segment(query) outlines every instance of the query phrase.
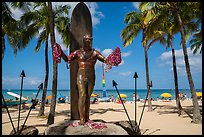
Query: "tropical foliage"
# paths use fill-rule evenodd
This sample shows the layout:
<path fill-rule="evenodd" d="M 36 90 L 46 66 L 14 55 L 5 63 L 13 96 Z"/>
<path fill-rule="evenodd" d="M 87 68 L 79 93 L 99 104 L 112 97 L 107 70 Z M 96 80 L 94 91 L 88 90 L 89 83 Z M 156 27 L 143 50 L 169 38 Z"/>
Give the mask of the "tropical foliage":
<path fill-rule="evenodd" d="M 26 29 L 32 30 L 34 30 L 29 32 L 34 32 L 33 35 L 35 35 L 35 32 L 38 32 L 39 36 L 38 37 L 38 41 L 35 50 L 35 52 L 38 52 L 44 41 L 45 43 L 45 56 L 46 72 L 44 84 L 44 88 L 42 97 L 42 101 L 39 113 L 40 116 L 44 115 L 44 110 L 46 94 L 48 82 L 49 69 L 48 56 L 48 39 L 51 31 L 50 30 L 50 19 L 48 7 L 46 3 L 47 2 L 42 2 L 38 3 L 33 3 L 33 10 L 25 13 L 21 18 L 21 21 L 27 26 Z M 62 39 L 66 46 L 68 47 L 70 40 L 69 31 L 70 21 L 69 23 L 69 18 L 67 18 L 68 14 L 68 10 L 70 9 L 70 6 L 67 5 L 63 6 L 59 5 L 61 6 L 55 6 L 53 10 L 54 15 L 54 23 L 55 23 L 57 27 L 56 28 L 61 35 L 62 37 Z"/>
<path fill-rule="evenodd" d="M 125 18 L 124 21 L 127 25 L 122 31 L 121 34 L 121 36 L 123 40 L 123 46 L 125 47 L 133 42 L 134 38 L 138 36 L 139 32 L 142 31 L 143 36 L 142 40 L 142 44 L 144 49 L 145 59 L 146 77 L 146 83 L 148 95 L 148 110 L 151 111 L 152 111 L 151 97 L 150 86 L 149 74 L 148 57 L 148 50 L 154 43 L 158 41 L 162 44 L 166 43 L 166 41 L 163 36 L 163 34 L 158 31 L 151 31 L 151 27 L 155 27 L 153 26 L 149 26 L 151 22 L 151 18 L 150 18 L 145 14 L 142 12 L 133 11 L 133 12 L 128 13 Z M 145 17 L 146 16 L 148 17 Z"/>
<path fill-rule="evenodd" d="M 201 55 L 202 51 L 202 34 L 201 30 L 198 32 L 194 33 L 192 39 L 190 41 L 191 46 L 190 47 L 192 51 L 193 49 L 193 54 L 195 54 L 199 52 Z"/>
<path fill-rule="evenodd" d="M 45 2 L 15 2 L 11 3 L 3 3 L 1 8 L 5 9 L 2 12 L 2 20 L 3 18 L 2 27 L 3 27 L 2 32 L 2 50 L 4 51 L 5 49 L 4 37 L 7 36 L 11 46 L 13 47 L 15 55 L 17 52 L 17 50 L 21 50 L 25 48 L 27 46 L 31 39 L 36 37 L 37 35 L 37 44 L 35 48 L 35 52 L 38 52 L 40 48 L 43 44 L 45 41 L 45 62 L 46 66 L 45 71 L 46 71 L 45 76 L 44 87 L 41 106 L 40 108 L 39 115 L 44 115 L 44 109 L 46 93 L 48 82 L 49 69 L 48 54 L 48 40 L 50 33 L 50 17 L 49 13 L 48 6 Z M 58 32 L 59 32 L 66 47 L 68 47 L 68 46 L 70 42 L 70 37 L 69 33 L 70 21 L 68 17 L 68 12 L 70 8 L 70 6 L 66 5 L 67 6 L 63 6 L 59 5 L 61 6 L 55 6 L 52 12 L 53 12 L 54 23 Z M 13 6 L 18 7 L 24 11 L 24 12 L 20 19 L 18 20 L 14 19 L 12 16 L 9 5 Z M 56 74 L 57 70 L 56 68 L 54 73 L 53 71 L 54 82 L 55 81 L 52 85 L 57 85 L 57 80 Z M 54 91 L 58 91 L 57 90 L 57 87 L 55 86 Z M 53 64 L 55 69 L 57 64 Z M 3 51 L 2 54 L 2 58 L 4 54 L 5 53 Z"/>
<path fill-rule="evenodd" d="M 28 44 L 28 41 L 25 41 L 24 38 L 24 36 L 27 34 L 22 32 L 22 26 L 19 22 L 18 20 L 17 20 L 13 17 L 14 15 L 11 11 L 12 8 L 17 8 L 21 9 L 25 11 L 28 11 L 29 9 L 29 3 L 25 2 L 2 2 L 2 61 L 4 57 L 4 53 L 6 48 L 5 42 L 5 38 L 7 37 L 9 44 L 12 48 L 15 56 L 17 55 L 17 51 L 19 50 L 21 51 L 24 47 L 25 49 L 25 45 Z"/>
<path fill-rule="evenodd" d="M 172 41 L 173 35 L 177 33 L 181 33 L 181 43 L 183 51 L 185 64 L 186 66 L 186 70 L 188 78 L 191 91 L 193 104 L 194 108 L 193 109 L 193 120 L 191 120 L 195 123 L 200 123 L 201 121 L 201 117 L 195 90 L 194 85 L 191 74 L 190 68 L 187 51 L 186 42 L 192 33 L 199 30 L 199 26 L 201 21 L 201 10 L 202 12 L 201 3 L 199 2 L 143 2 L 141 3 L 140 4 L 140 9 L 142 12 L 143 26 L 139 26 L 139 27 L 143 29 L 143 46 L 148 43 L 147 42 L 147 35 L 151 37 L 151 33 L 159 32 L 160 34 L 165 33 L 168 41 L 168 45 L 167 46 L 171 45 L 172 49 L 172 54 L 174 51 Z M 128 24 L 126 28 L 132 36 L 133 37 L 127 37 L 128 40 L 124 40 L 125 43 L 130 44 L 132 43 L 133 39 L 136 35 L 135 36 L 133 32 L 138 26 L 138 23 L 134 22 L 135 26 L 131 28 L 132 32 L 128 30 L 130 30 L 130 28 Z M 202 36 L 195 35 L 197 36 L 196 38 L 194 34 L 193 40 L 192 38 L 191 43 L 195 43 L 190 47 L 197 49 L 202 46 L 198 42 L 202 39 Z M 174 68 L 175 82 L 178 82 L 177 81 L 177 76 L 176 67 L 174 63 Z M 135 14 L 135 16 L 131 18 L 137 18 L 139 17 Z M 177 97 L 179 91 L 175 91 Z M 175 64 L 175 57 L 173 57 L 173 60 Z M 175 86 L 179 86 L 176 83 L 175 84 Z M 177 107 L 179 107 L 179 105 L 177 102 Z M 128 13 L 126 17 L 130 15 Z M 145 58 L 146 60 L 146 55 Z"/>

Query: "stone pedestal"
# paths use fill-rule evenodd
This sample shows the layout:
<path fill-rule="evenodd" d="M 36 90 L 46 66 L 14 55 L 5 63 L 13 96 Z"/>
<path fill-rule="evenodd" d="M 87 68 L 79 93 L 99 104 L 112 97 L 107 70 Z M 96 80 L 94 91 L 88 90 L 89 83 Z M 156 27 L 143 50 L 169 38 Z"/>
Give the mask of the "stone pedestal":
<path fill-rule="evenodd" d="M 75 126 L 77 127 L 68 126 L 68 124 L 76 122 L 78 122 L 78 120 L 64 120 L 64 121 L 56 123 L 51 125 L 46 128 L 45 133 L 45 135 L 129 135 L 127 131 L 122 127 L 116 124 L 112 123 L 106 123 L 104 124 L 108 127 L 107 128 L 97 129 L 91 129 L 90 127 L 81 125 Z"/>
<path fill-rule="evenodd" d="M 39 132 L 37 128 L 33 126 L 26 126 L 26 124 L 20 134 L 21 135 L 38 135 Z M 13 129 L 10 134 L 11 135 L 16 135 Z M 19 128 L 19 131 L 22 127 L 22 124 Z M 17 132 L 17 128 L 15 128 L 16 133 Z"/>

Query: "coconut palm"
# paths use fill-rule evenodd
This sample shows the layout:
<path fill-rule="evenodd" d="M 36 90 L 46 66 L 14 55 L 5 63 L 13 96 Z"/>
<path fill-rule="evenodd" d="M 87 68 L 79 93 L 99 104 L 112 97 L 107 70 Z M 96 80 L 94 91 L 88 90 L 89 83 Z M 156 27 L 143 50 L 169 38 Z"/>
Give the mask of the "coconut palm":
<path fill-rule="evenodd" d="M 140 8 L 144 10 L 146 10 L 146 15 L 151 14 L 151 22 L 149 25 L 149 31 L 154 32 L 158 32 L 156 31 L 163 33 L 163 37 L 167 37 L 167 44 L 166 49 L 170 47 L 171 47 L 172 53 L 173 69 L 174 75 L 175 93 L 176 104 L 178 111 L 179 116 L 181 115 L 182 111 L 182 109 L 179 96 L 178 79 L 177 73 L 176 64 L 175 52 L 173 42 L 173 34 L 178 33 L 179 29 L 178 28 L 178 24 L 177 26 L 175 22 L 175 24 L 171 22 L 170 23 L 171 17 L 164 15 L 168 13 L 163 13 L 166 11 L 158 11 L 159 7 L 157 7 L 158 5 L 154 3 L 150 2 L 141 2 L 140 4 Z M 153 26 L 155 27 L 150 27 Z M 163 14 L 160 14 L 161 13 Z"/>
<path fill-rule="evenodd" d="M 190 22 L 192 19 L 196 19 L 194 17 L 194 13 L 191 13 L 191 9 L 193 9 L 195 3 L 191 2 L 175 2 L 171 3 L 167 3 L 170 5 L 171 9 L 175 14 L 175 17 L 178 21 L 180 26 L 181 40 L 184 57 L 185 64 L 186 68 L 187 75 L 190 87 L 192 97 L 193 105 L 193 117 L 192 122 L 197 123 L 201 123 L 202 121 L 201 115 L 200 112 L 197 98 L 196 94 L 196 90 L 195 89 L 194 84 L 191 73 L 190 68 L 188 57 L 186 44 L 186 40 L 185 38 L 186 36 L 185 27 L 183 23 L 183 20 L 187 20 L 185 19 L 187 18 L 191 19 Z M 172 8 L 173 6 L 173 10 Z"/>
<path fill-rule="evenodd" d="M 199 52 L 201 55 L 202 51 L 202 34 L 201 30 L 193 34 L 193 37 L 190 41 L 190 45 L 191 44 L 190 48 L 193 52 L 193 54 L 195 54 Z"/>
<path fill-rule="evenodd" d="M 44 83 L 44 87 L 42 96 L 42 100 L 39 113 L 38 115 L 43 117 L 44 113 L 45 101 L 47 89 L 49 72 L 48 52 L 48 39 L 50 32 L 50 20 L 48 11 L 48 7 L 46 4 L 46 2 L 42 2 L 38 3 L 33 3 L 34 11 L 26 12 L 21 18 L 22 25 L 23 24 L 27 24 L 24 26 L 27 26 L 26 29 L 33 30 L 32 32 L 36 32 L 37 32 L 41 30 L 40 34 L 39 32 L 38 41 L 35 50 L 35 52 L 38 52 L 43 42 L 45 42 L 45 67 L 46 65 L 45 71 L 46 71 Z M 65 16 L 68 15 L 68 9 L 71 7 L 67 6 L 56 6 L 53 12 L 54 12 L 55 23 L 61 27 L 56 27 L 58 31 L 63 37 L 63 41 L 68 48 L 69 40 L 69 30 L 69 21 L 70 20 L 63 16 L 65 12 Z M 34 36 L 35 33 L 33 33 Z M 63 21 L 63 25 L 62 23 Z"/>
<path fill-rule="evenodd" d="M 25 46 L 28 43 L 24 43 L 24 41 L 22 41 L 22 36 L 21 29 L 19 21 L 15 19 L 13 15 L 14 15 L 11 11 L 12 7 L 13 8 L 25 9 L 28 10 L 28 6 L 29 4 L 25 2 L 2 2 L 2 61 L 4 57 L 4 53 L 6 48 L 5 42 L 5 38 L 7 35 L 8 41 L 14 52 L 14 54 L 16 57 L 18 49 L 19 50 L 22 50 Z"/>
<path fill-rule="evenodd" d="M 151 96 L 149 83 L 150 83 L 149 78 L 149 73 L 148 60 L 147 45 L 146 35 L 148 35 L 145 32 L 147 24 L 146 25 L 142 19 L 142 14 L 143 13 L 134 11 L 129 13 L 128 13 L 125 18 L 124 21 L 127 25 L 122 31 L 121 34 L 121 36 L 123 40 L 123 47 L 125 47 L 132 43 L 134 38 L 137 36 L 140 31 L 142 31 L 143 34 L 142 43 L 144 50 L 145 58 L 146 78 L 146 82 L 148 97 L 148 110 L 150 111 L 152 110 L 152 106 L 151 102 L 150 97 Z"/>
<path fill-rule="evenodd" d="M 148 111 L 152 111 L 151 97 L 150 86 L 149 74 L 148 57 L 148 50 L 156 41 L 160 41 L 160 43 L 164 44 L 165 41 L 164 38 L 161 33 L 157 32 L 153 32 L 149 31 L 148 24 L 149 26 L 150 20 L 144 20 L 144 14 L 140 12 L 133 11 L 133 12 L 128 13 L 125 18 L 125 23 L 128 25 L 122 30 L 121 35 L 121 36 L 123 40 L 123 46 L 125 47 L 132 43 L 134 38 L 137 36 L 140 31 L 142 31 L 143 36 L 142 40 L 142 44 L 144 49 L 145 59 L 146 77 L 146 82 L 148 98 Z"/>
<path fill-rule="evenodd" d="M 193 108 L 193 117 L 192 122 L 197 123 L 199 123 L 203 120 L 201 120 L 201 116 L 198 104 L 198 101 L 196 96 L 196 92 L 192 78 L 188 58 L 186 43 L 187 35 L 190 30 L 196 30 L 194 29 L 198 27 L 198 20 L 200 19 L 199 15 L 201 15 L 199 9 L 200 11 L 201 3 L 197 2 L 158 2 L 157 8 L 159 8 L 156 10 L 160 10 L 160 14 L 165 13 L 166 13 L 165 16 L 173 17 L 172 18 L 172 19 L 175 25 L 177 23 L 179 26 L 179 30 L 181 34 L 181 41 L 184 57 L 185 64 L 186 68 L 187 75 L 189 83 L 192 96 Z M 185 23 L 188 22 L 187 24 Z"/>
<path fill-rule="evenodd" d="M 200 30 L 201 28 L 200 26 L 195 33 L 193 35 L 192 39 L 190 41 L 191 46 L 190 47 L 192 51 L 193 49 L 193 54 L 196 54 L 198 51 L 201 55 L 202 51 L 202 31 Z M 198 3 L 194 3 L 194 7 L 196 8 L 193 8 L 193 12 L 195 13 L 194 15 L 197 19 L 195 23 L 199 26 L 200 24 L 201 26 L 202 20 L 202 6 L 201 2 L 196 2 Z M 199 51 L 200 49 L 200 53 Z"/>
<path fill-rule="evenodd" d="M 50 125 L 54 123 L 55 108 L 56 104 L 57 87 L 57 71 L 58 65 L 56 61 L 55 61 L 53 57 L 53 75 L 52 90 L 52 97 L 50 109 L 50 112 L 49 112 L 47 124 Z M 48 10 L 50 22 L 50 33 L 51 41 L 52 49 L 53 51 L 53 46 L 55 42 L 54 24 L 54 17 L 52 7 L 52 3 L 50 2 L 48 2 Z"/>
<path fill-rule="evenodd" d="M 179 23 L 181 27 L 180 28 L 182 40 L 182 44 L 184 57 L 188 79 L 191 91 L 193 103 L 194 108 L 193 109 L 193 118 L 192 122 L 196 123 L 200 123 L 202 122 L 202 118 L 200 112 L 197 98 L 196 94 L 196 90 L 195 89 L 194 84 L 191 73 L 190 68 L 188 57 L 186 45 L 185 35 L 183 23 L 181 14 L 179 12 L 180 8 L 181 10 L 182 8 L 181 6 L 185 6 L 186 11 L 187 9 L 191 9 L 193 7 L 189 6 L 192 4 L 187 5 L 189 4 L 181 3 L 181 5 L 180 4 L 176 5 L 175 12 L 176 10 L 176 15 L 178 19 Z"/>

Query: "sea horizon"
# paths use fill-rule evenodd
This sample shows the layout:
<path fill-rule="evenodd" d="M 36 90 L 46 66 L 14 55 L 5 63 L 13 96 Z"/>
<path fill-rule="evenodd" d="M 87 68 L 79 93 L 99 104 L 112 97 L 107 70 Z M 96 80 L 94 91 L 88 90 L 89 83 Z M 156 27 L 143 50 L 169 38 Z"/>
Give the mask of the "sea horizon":
<path fill-rule="evenodd" d="M 118 89 L 118 92 L 121 94 L 126 94 L 127 96 L 126 100 L 129 101 L 133 101 L 132 95 L 136 92 L 137 95 L 139 95 L 140 100 L 141 99 L 145 99 L 147 94 L 147 89 L 135 89 L 137 90 L 133 89 Z M 172 97 L 171 99 L 175 99 L 175 93 L 174 89 L 151 89 L 151 98 L 155 99 L 156 101 L 156 98 L 160 98 L 161 100 L 161 96 L 160 95 L 165 92 L 171 93 Z M 27 97 L 28 95 L 29 99 L 28 101 L 29 103 L 31 99 L 36 97 L 38 90 L 39 89 L 23 89 L 22 91 L 22 95 L 23 97 Z M 3 93 L 5 99 L 13 99 L 13 97 L 7 94 L 8 91 L 13 92 L 20 95 L 21 89 L 2 89 L 2 93 Z M 57 91 L 57 95 L 62 94 L 60 95 L 66 96 L 70 99 L 70 90 L 68 89 L 58 89 Z M 118 95 L 116 89 L 106 89 L 106 93 L 107 97 L 110 97 L 112 94 L 114 97 L 114 99 L 116 99 Z M 190 89 L 179 89 L 179 92 L 183 92 L 182 93 L 187 95 L 187 98 L 191 99 L 191 93 Z M 98 94 L 100 98 L 103 97 L 103 90 L 101 89 L 95 89 L 93 92 L 93 93 Z M 37 97 L 40 101 L 42 98 L 42 96 L 43 90 L 40 90 L 38 95 Z M 46 96 L 51 95 L 52 95 L 52 90 L 48 89 L 46 95 Z M 202 92 L 202 89 L 196 89 L 196 91 L 201 92 Z"/>

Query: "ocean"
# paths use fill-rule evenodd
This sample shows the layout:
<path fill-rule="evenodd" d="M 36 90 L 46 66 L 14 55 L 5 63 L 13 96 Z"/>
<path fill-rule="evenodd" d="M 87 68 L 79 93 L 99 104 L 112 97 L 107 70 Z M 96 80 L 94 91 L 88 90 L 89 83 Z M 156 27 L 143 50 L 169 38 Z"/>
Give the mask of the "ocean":
<path fill-rule="evenodd" d="M 161 100 L 161 96 L 160 95 L 165 92 L 171 93 L 172 97 L 171 99 L 175 99 L 175 91 L 170 89 L 151 89 L 151 98 L 156 99 L 158 96 Z M 22 92 L 22 96 L 26 98 L 28 96 L 29 98 L 28 103 L 30 103 L 31 99 L 36 97 L 36 96 L 38 89 L 29 89 L 31 90 L 26 89 L 24 90 L 23 88 Z M 135 94 L 135 89 L 118 89 L 118 92 L 121 94 L 126 94 L 127 96 L 126 100 L 128 101 L 132 101 L 133 100 L 132 96 L 134 92 Z M 5 99 L 15 99 L 15 98 L 7 94 L 6 92 L 10 91 L 20 95 L 20 89 L 12 89 L 6 90 L 8 89 L 3 89 L 2 92 Z M 136 92 L 140 99 L 145 99 L 147 94 L 147 90 L 145 89 L 137 89 Z M 105 91 L 107 91 L 106 93 L 108 97 L 112 95 L 114 96 L 114 98 L 115 100 L 118 95 L 117 91 L 114 89 L 108 89 Z M 67 96 L 69 99 L 70 101 L 70 90 L 58 90 L 57 92 L 58 96 L 60 94 L 64 96 Z M 179 92 L 183 92 L 182 93 L 187 95 L 187 98 L 191 98 L 191 93 L 189 89 L 180 89 Z M 94 90 L 93 94 L 94 93 L 98 94 L 101 97 L 103 97 L 103 90 Z M 37 97 L 40 101 L 42 98 L 42 94 L 43 90 L 40 90 L 40 91 Z M 45 95 L 52 95 L 52 90 L 47 90 L 47 94 Z M 196 91 L 202 92 L 202 89 L 197 89 Z"/>

